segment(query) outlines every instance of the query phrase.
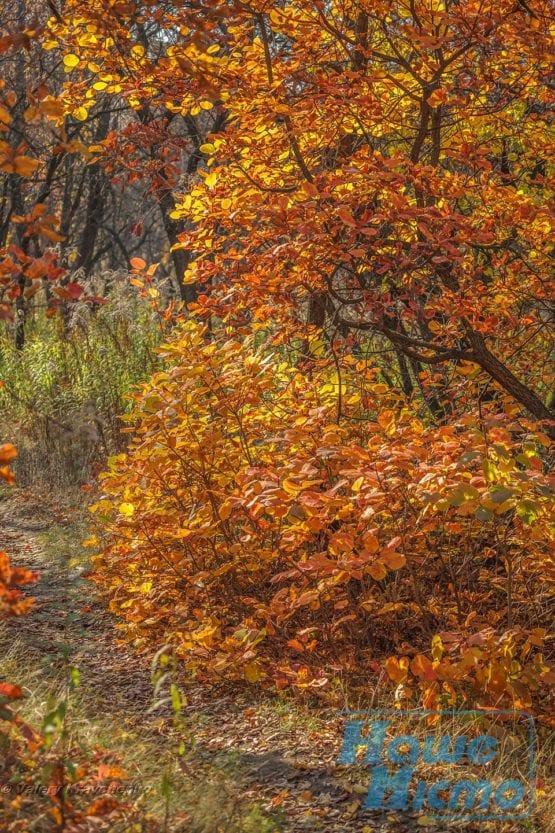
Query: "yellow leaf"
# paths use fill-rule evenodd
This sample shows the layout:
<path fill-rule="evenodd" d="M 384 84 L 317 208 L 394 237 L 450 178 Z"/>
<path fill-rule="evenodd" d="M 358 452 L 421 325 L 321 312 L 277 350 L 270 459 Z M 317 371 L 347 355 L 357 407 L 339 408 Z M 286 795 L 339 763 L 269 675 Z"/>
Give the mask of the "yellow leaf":
<path fill-rule="evenodd" d="M 216 172 L 212 171 L 212 172 L 208 174 L 205 178 L 205 183 L 209 188 L 213 187 L 216 183 L 218 178 Z"/>
<path fill-rule="evenodd" d="M 432 639 L 432 650 L 431 650 L 433 661 L 440 661 L 443 655 L 444 649 L 443 643 L 440 636 L 436 634 Z"/>
<path fill-rule="evenodd" d="M 245 666 L 244 670 L 244 674 L 245 678 L 249 683 L 253 684 L 260 680 L 262 676 L 260 670 L 256 664 L 250 663 Z"/>
<path fill-rule="evenodd" d="M 135 508 L 133 504 L 123 502 L 125 503 L 120 504 L 119 509 L 120 514 L 129 517 L 133 515 L 135 511 Z"/>
<path fill-rule="evenodd" d="M 193 270 L 187 269 L 184 274 L 182 281 L 183 285 L 191 285 L 196 283 L 197 278 L 196 274 Z"/>
<path fill-rule="evenodd" d="M 74 118 L 80 121 L 85 121 L 88 116 L 88 110 L 84 107 L 80 107 L 72 112 Z"/>
<path fill-rule="evenodd" d="M 76 55 L 71 53 L 64 56 L 63 61 L 65 67 L 69 69 L 76 67 L 79 63 L 79 57 Z"/>

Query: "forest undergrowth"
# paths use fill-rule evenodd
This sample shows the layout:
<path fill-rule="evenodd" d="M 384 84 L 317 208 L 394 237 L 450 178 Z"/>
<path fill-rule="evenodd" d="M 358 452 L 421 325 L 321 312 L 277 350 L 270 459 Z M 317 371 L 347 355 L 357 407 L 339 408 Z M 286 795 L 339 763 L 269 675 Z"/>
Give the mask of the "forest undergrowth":
<path fill-rule="evenodd" d="M 553 370 L 553 77 L 554 36 L 552 0 L 71 0 L 4 2 L 0 23 L 0 614 L 0 827 L 8 833 L 302 833 L 393 833 L 419 829 L 548 830 L 553 823 L 553 592 L 555 385 Z"/>

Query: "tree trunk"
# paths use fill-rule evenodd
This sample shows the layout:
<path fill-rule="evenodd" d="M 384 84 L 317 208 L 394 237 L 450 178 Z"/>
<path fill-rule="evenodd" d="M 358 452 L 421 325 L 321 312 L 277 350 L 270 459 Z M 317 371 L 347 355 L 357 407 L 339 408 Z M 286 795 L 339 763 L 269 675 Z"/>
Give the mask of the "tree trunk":
<path fill-rule="evenodd" d="M 515 375 L 491 353 L 487 347 L 483 336 L 467 325 L 467 336 L 472 348 L 476 363 L 494 380 L 517 401 L 523 405 L 533 416 L 542 421 L 549 421 L 553 424 L 546 427 L 548 435 L 555 439 L 555 411 L 546 406 L 536 394 L 517 379 Z"/>

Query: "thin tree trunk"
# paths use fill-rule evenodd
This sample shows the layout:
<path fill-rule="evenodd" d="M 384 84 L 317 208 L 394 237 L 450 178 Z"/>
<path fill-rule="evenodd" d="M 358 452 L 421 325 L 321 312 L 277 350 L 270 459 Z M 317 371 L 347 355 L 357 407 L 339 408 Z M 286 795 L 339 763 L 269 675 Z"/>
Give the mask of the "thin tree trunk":
<path fill-rule="evenodd" d="M 539 420 L 555 422 L 555 411 L 551 409 L 529 388 L 525 385 L 487 348 L 484 337 L 468 325 L 466 327 L 468 341 L 471 345 L 476 363 L 509 394 Z M 555 425 L 547 426 L 547 433 L 555 439 Z"/>

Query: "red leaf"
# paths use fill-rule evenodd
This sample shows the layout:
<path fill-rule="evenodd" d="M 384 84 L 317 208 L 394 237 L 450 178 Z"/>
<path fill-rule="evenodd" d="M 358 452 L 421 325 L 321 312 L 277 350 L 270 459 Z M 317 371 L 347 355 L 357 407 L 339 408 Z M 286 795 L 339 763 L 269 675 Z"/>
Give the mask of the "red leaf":
<path fill-rule="evenodd" d="M 78 284 L 74 283 L 68 283 L 65 287 L 70 296 L 73 300 L 77 300 L 80 297 L 84 290 L 83 287 Z"/>
<path fill-rule="evenodd" d="M 5 697 L 9 699 L 17 699 L 22 697 L 22 691 L 20 687 L 16 685 L 9 683 L 0 683 L 0 696 Z"/>

